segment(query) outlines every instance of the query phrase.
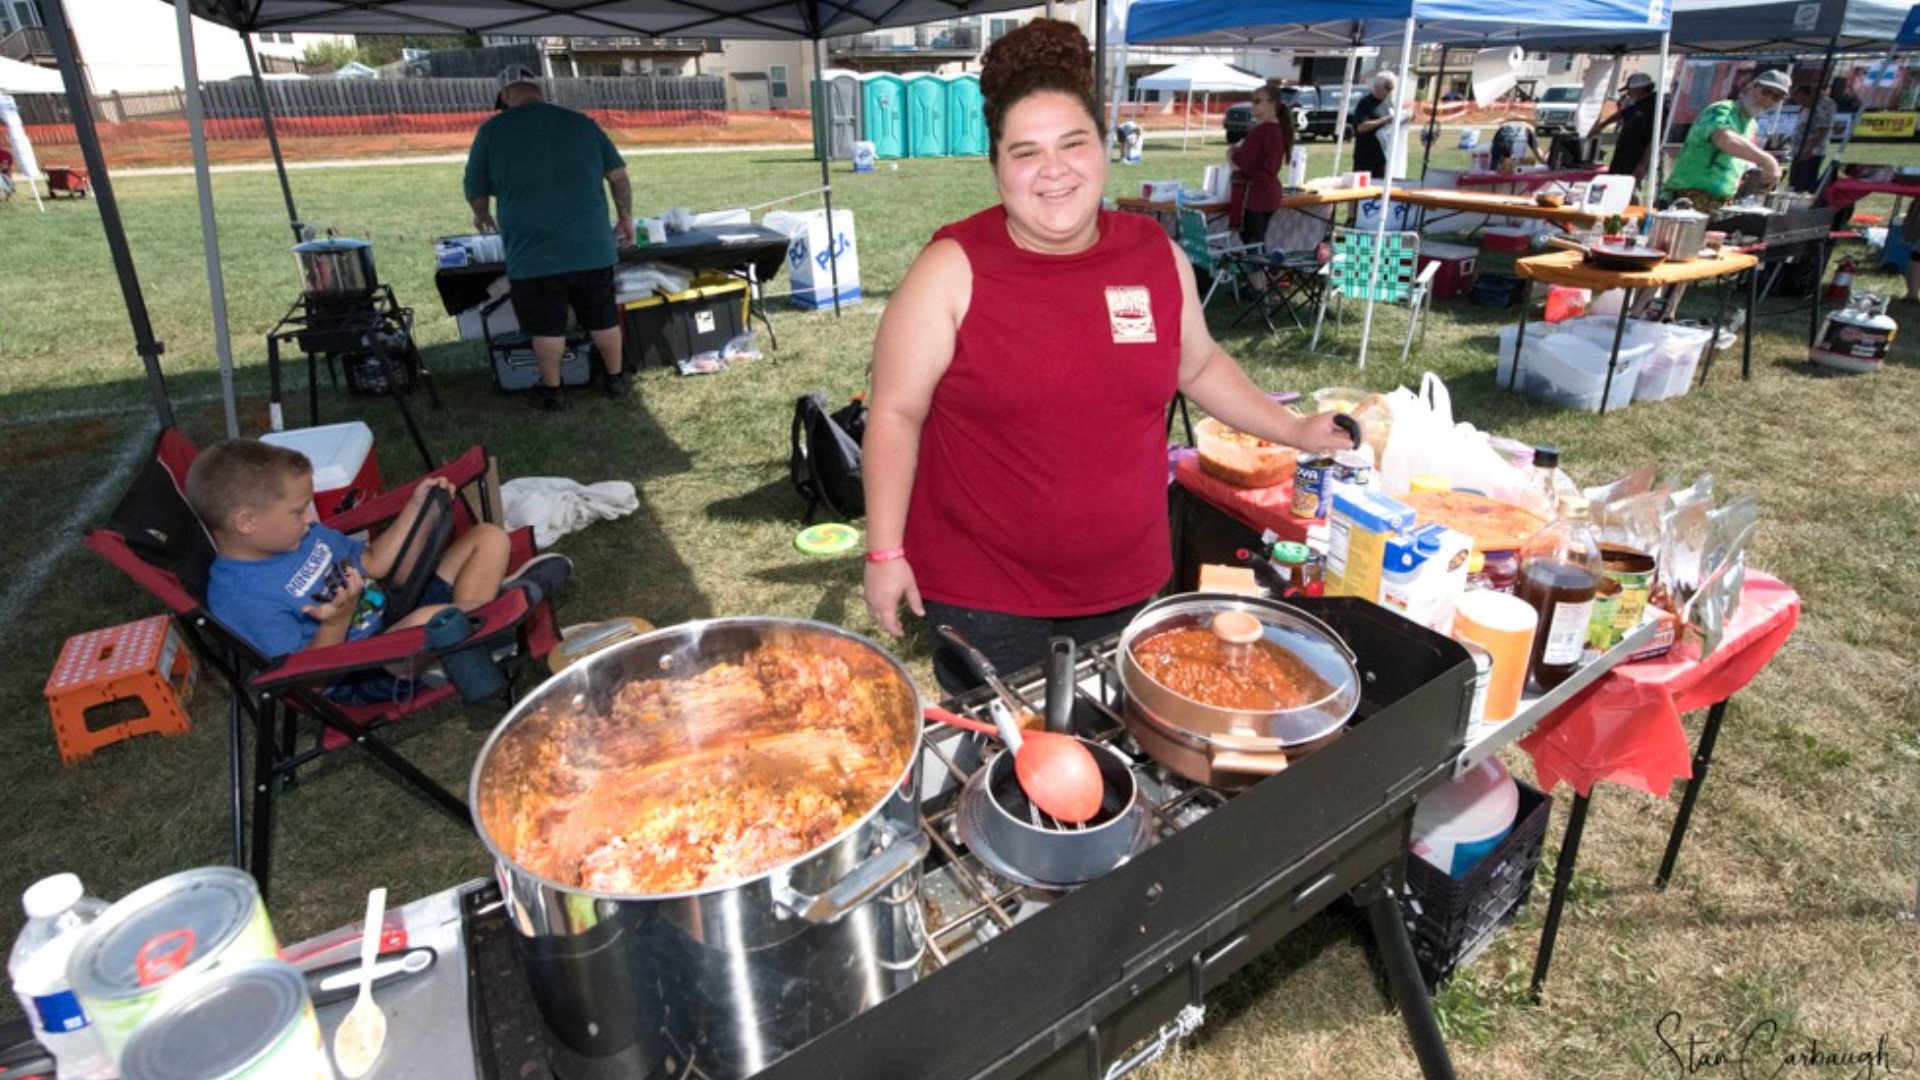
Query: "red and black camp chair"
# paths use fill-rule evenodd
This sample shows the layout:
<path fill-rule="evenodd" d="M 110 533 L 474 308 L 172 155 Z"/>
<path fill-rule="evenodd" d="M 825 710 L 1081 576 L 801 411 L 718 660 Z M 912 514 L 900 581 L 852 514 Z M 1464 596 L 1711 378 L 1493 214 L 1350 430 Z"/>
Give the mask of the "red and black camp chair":
<path fill-rule="evenodd" d="M 215 550 L 211 538 L 185 499 L 185 477 L 198 449 L 174 428 L 162 431 L 154 452 L 107 523 L 87 535 L 87 544 L 165 604 L 199 660 L 228 683 L 234 862 L 252 872 L 264 895 L 269 883 L 273 799 L 300 767 L 345 746 L 359 747 L 466 827 L 473 827 L 467 805 L 381 739 L 382 728 L 456 696 L 453 685 L 419 686 L 399 700 L 370 705 L 341 704 L 322 692 L 329 679 L 407 664 L 424 671 L 435 661 L 420 627 L 272 659 L 262 656 L 210 613 L 203 602 Z M 552 603 L 530 588 L 511 588 L 472 616 L 476 624 L 470 640 L 513 655 L 508 663 L 544 657 L 559 640 Z M 384 493 L 324 522 L 348 534 L 376 528 L 396 516 L 412 494 L 410 485 Z M 482 519 L 492 521 L 499 515 L 486 496 L 484 450 L 476 447 L 434 473 L 473 495 Z M 530 529 L 513 530 L 510 566 L 518 567 L 535 553 Z M 250 846 L 246 806 L 245 743 L 249 731 L 253 739 L 253 790 Z M 451 501 L 454 534 L 472 525 L 474 511 L 465 497 Z"/>

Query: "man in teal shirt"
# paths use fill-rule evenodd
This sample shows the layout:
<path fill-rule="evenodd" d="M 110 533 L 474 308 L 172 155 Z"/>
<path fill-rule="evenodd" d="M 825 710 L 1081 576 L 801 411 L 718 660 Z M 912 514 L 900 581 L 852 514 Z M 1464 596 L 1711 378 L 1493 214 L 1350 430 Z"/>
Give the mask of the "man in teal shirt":
<path fill-rule="evenodd" d="M 1661 190 L 1663 203 L 1685 196 L 1696 210 L 1711 213 L 1735 198 L 1747 162 L 1758 168 L 1761 191 L 1771 190 L 1780 181 L 1780 164 L 1753 139 L 1758 115 L 1778 107 L 1786 97 L 1791 83 L 1782 71 L 1766 71 L 1757 76 L 1735 99 L 1715 103 L 1703 110 L 1689 131 L 1679 158 Z"/>
<path fill-rule="evenodd" d="M 478 231 L 502 233 L 514 312 L 522 330 L 531 340 L 540 380 L 533 403 L 552 412 L 568 408 L 560 370 L 570 306 L 582 329 L 589 331 L 607 373 L 607 395 L 618 399 L 631 391 L 631 375 L 624 370 L 620 327 L 613 280 L 618 243 L 633 242 L 631 189 L 623 159 L 597 123 L 583 114 L 546 103 L 530 69 L 515 64 L 502 73 L 496 107 L 501 113 L 480 126 L 465 168 L 464 188 Z M 616 222 L 609 231 L 603 182 L 612 193 Z M 498 200 L 498 223 L 490 206 Z"/>

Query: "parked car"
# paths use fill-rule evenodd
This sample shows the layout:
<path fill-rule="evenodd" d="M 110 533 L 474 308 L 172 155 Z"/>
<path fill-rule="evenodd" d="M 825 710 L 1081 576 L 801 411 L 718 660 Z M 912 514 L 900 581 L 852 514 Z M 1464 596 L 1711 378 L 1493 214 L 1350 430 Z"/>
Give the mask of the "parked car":
<path fill-rule="evenodd" d="M 1582 93 L 1580 86 L 1554 86 L 1545 89 L 1536 106 L 1535 130 L 1541 137 L 1549 137 L 1555 134 L 1576 133 L 1577 115 Z"/>
<path fill-rule="evenodd" d="M 1281 104 L 1294 109 L 1295 131 L 1304 130 L 1308 108 L 1317 101 L 1317 90 L 1312 87 L 1281 87 L 1278 92 Z M 1228 144 L 1238 143 L 1253 125 L 1250 103 L 1240 103 L 1229 107 L 1223 118 L 1223 127 Z"/>
<path fill-rule="evenodd" d="M 1305 118 L 1299 127 L 1302 140 L 1324 137 L 1332 138 L 1344 126 L 1347 139 L 1352 137 L 1351 126 L 1346 124 L 1346 118 L 1360 98 L 1370 92 L 1365 82 L 1357 82 L 1351 89 L 1344 108 L 1336 108 L 1335 103 L 1339 100 L 1342 84 L 1323 84 L 1317 88 L 1314 103 L 1305 111 Z"/>

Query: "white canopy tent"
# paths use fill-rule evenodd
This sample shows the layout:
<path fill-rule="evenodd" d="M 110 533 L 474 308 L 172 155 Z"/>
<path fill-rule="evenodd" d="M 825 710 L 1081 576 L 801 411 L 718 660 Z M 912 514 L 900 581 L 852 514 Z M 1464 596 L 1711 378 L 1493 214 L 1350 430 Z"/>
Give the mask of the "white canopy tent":
<path fill-rule="evenodd" d="M 45 208 L 35 181 L 43 177 L 31 142 L 27 135 L 12 94 L 37 93 L 59 93 L 64 88 L 57 72 L 0 57 L 0 126 L 4 126 L 15 161 L 14 175 L 20 181 L 24 181 L 33 195 L 37 207 L 44 213 Z"/>
<path fill-rule="evenodd" d="M 1172 66 L 1136 80 L 1134 85 L 1137 90 L 1184 92 L 1187 96 L 1188 108 L 1183 118 L 1182 149 L 1186 149 L 1193 93 L 1203 93 L 1203 116 L 1212 92 L 1249 92 L 1265 85 L 1264 78 L 1247 74 L 1212 56 L 1197 55 L 1184 59 Z"/>
<path fill-rule="evenodd" d="M 63 93 L 64 86 L 58 71 L 0 57 L 0 93 L 18 94 L 37 93 Z"/>

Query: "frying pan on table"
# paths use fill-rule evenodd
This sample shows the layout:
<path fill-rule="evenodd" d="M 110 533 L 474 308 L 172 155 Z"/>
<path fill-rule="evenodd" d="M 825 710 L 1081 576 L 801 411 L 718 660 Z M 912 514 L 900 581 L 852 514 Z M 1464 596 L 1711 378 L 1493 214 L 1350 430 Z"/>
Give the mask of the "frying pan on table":
<path fill-rule="evenodd" d="M 1611 244 L 1606 243 L 1587 245 L 1578 243 L 1566 238 L 1556 237 L 1548 241 L 1551 245 L 1584 252 L 1588 262 L 1602 269 L 1625 271 L 1647 271 L 1666 261 L 1667 252 L 1639 245 Z"/>

